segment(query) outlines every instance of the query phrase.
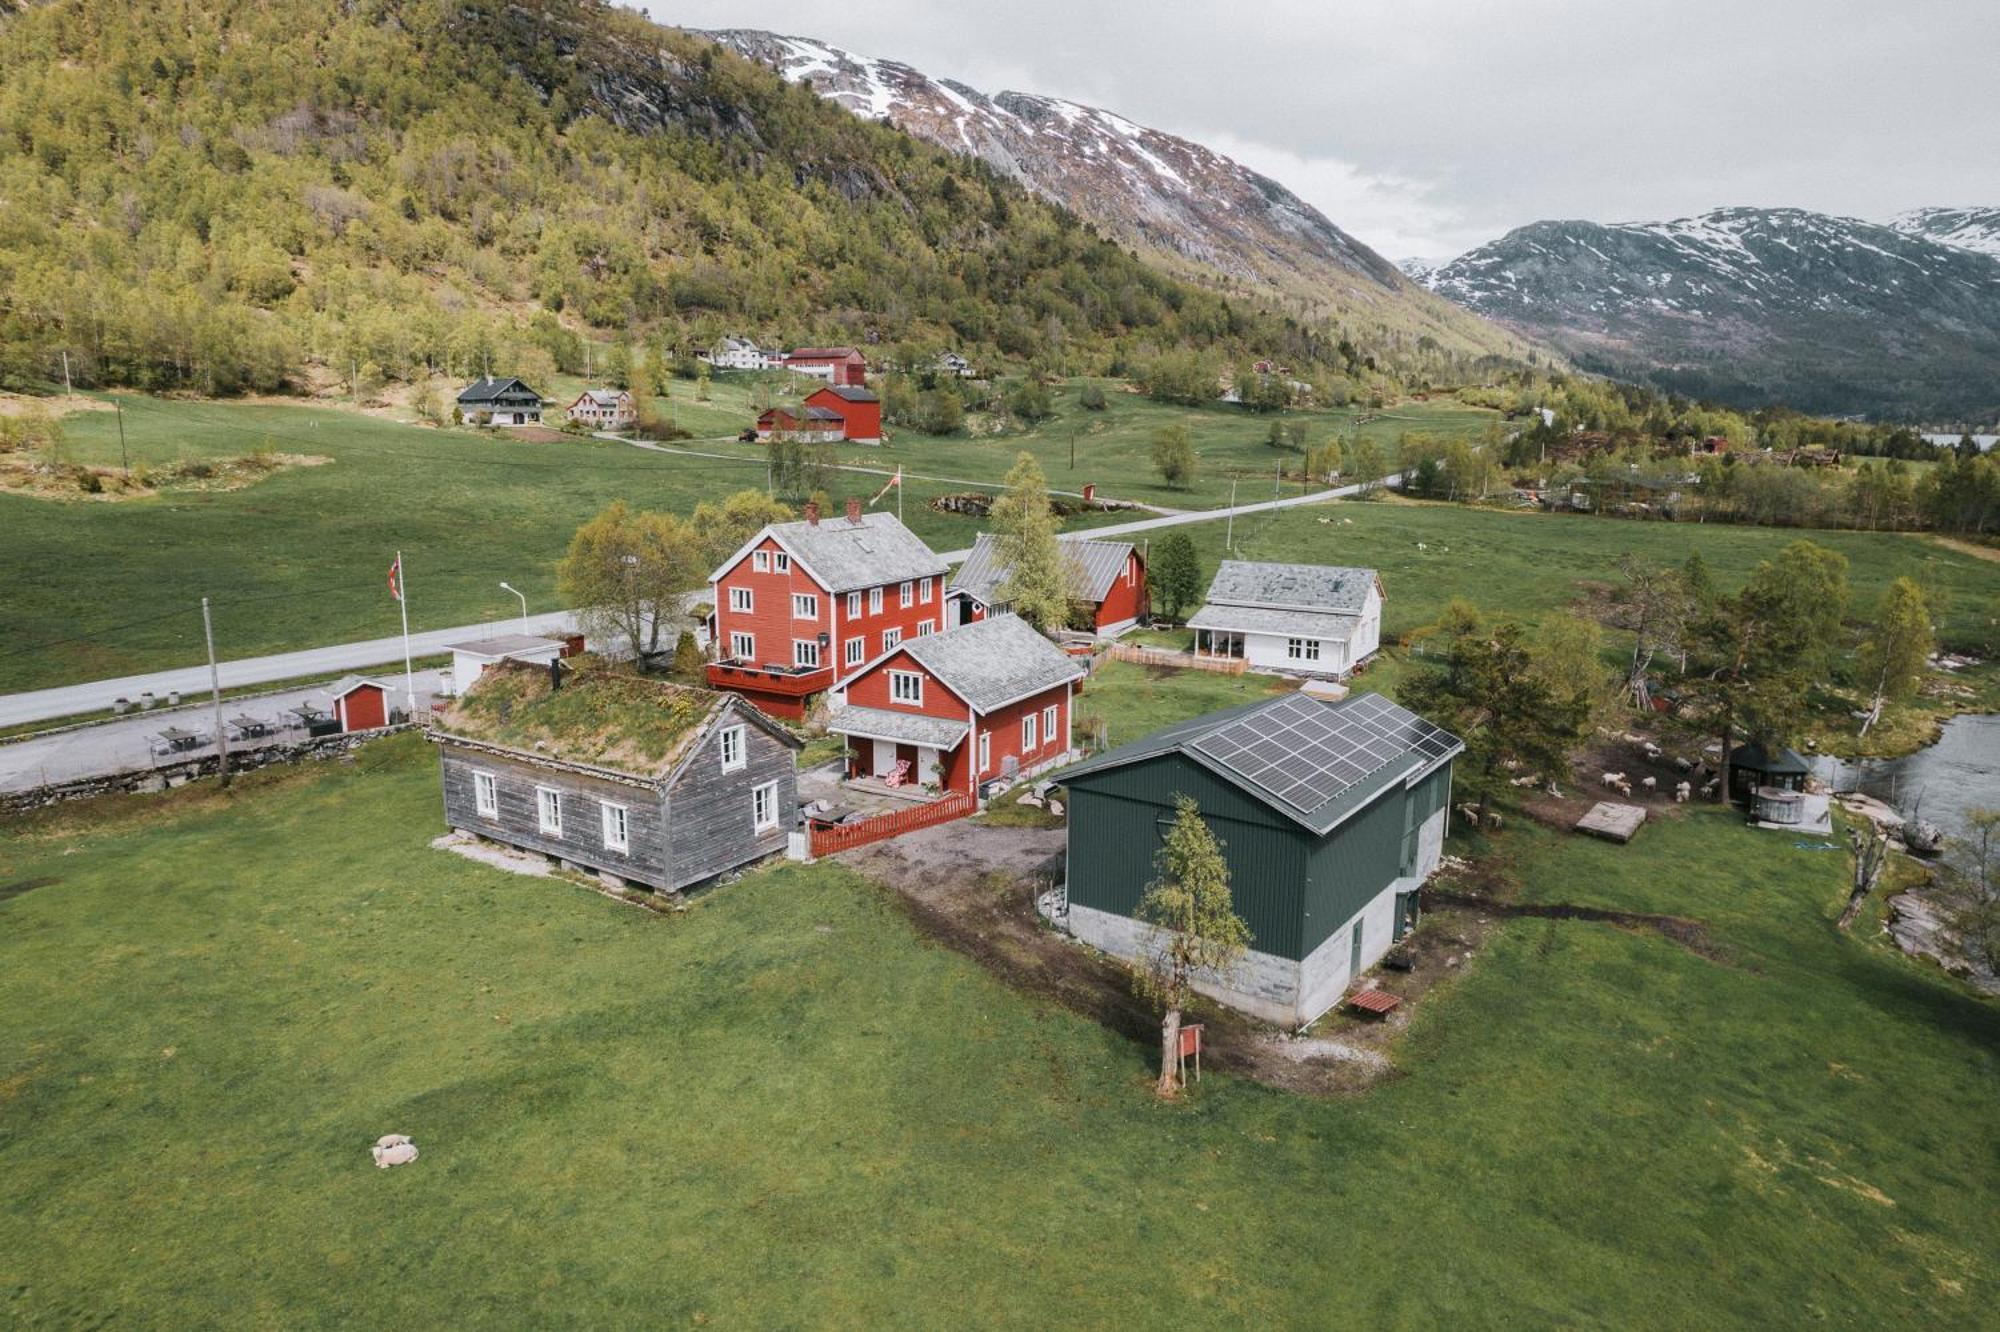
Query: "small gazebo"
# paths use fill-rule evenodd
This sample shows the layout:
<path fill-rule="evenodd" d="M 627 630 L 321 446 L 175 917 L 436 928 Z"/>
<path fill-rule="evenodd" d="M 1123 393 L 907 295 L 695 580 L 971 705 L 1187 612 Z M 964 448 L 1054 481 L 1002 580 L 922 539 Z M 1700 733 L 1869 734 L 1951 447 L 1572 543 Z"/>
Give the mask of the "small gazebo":
<path fill-rule="evenodd" d="M 1768 746 L 1758 740 L 1737 747 L 1729 756 L 1729 789 L 1732 799 L 1744 805 L 1753 804 L 1761 790 L 1779 793 L 1797 793 L 1805 790 L 1810 771 L 1807 761 L 1792 749 L 1780 746 Z"/>

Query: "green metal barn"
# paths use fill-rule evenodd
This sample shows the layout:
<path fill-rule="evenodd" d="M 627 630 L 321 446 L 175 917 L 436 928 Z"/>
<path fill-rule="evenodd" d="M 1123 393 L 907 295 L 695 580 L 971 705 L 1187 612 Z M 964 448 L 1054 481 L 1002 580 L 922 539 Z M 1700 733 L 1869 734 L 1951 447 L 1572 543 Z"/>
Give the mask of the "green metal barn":
<path fill-rule="evenodd" d="M 1069 799 L 1066 927 L 1077 937 L 1119 957 L 1134 958 L 1146 951 L 1151 930 L 1132 916 L 1158 869 L 1155 859 L 1181 793 L 1192 797 L 1225 850 L 1236 911 L 1251 927 L 1250 953 L 1229 975 L 1206 978 L 1199 988 L 1225 1002 L 1282 1025 L 1303 1026 L 1327 1010 L 1415 921 L 1415 893 L 1441 859 L 1454 758 L 1463 751 L 1462 741 L 1372 692 L 1330 703 L 1297 693 L 1188 721 L 1093 758 L 1062 775 Z"/>

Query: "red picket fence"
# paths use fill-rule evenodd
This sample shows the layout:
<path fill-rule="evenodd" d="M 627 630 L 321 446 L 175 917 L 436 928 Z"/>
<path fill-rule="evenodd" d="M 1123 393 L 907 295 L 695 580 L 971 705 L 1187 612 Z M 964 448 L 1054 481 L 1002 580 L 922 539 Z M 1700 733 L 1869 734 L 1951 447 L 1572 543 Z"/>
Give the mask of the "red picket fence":
<path fill-rule="evenodd" d="M 899 810 L 860 822 L 823 827 L 815 826 L 810 831 L 811 855 L 819 857 L 867 845 L 919 829 L 951 821 L 974 813 L 978 807 L 974 796 L 961 792 L 953 792 L 937 800 Z"/>

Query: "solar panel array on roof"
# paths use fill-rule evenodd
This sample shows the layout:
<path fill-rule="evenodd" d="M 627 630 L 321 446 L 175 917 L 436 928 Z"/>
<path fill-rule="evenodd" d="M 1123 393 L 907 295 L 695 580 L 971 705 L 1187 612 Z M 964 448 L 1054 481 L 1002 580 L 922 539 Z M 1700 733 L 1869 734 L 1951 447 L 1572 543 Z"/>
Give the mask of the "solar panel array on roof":
<path fill-rule="evenodd" d="M 1413 756 L 1428 763 L 1455 750 L 1458 742 L 1445 732 L 1378 695 L 1369 694 L 1333 707 L 1298 694 L 1243 716 L 1192 742 L 1191 747 L 1304 814 L 1311 812 L 1386 765 Z"/>

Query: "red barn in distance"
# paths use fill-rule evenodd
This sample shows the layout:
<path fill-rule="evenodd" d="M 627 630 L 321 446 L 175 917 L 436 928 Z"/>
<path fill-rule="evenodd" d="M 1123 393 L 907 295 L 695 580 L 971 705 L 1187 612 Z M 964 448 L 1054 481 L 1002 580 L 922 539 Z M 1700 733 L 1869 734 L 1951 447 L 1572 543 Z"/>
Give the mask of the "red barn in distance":
<path fill-rule="evenodd" d="M 842 439 L 853 443 L 876 444 L 882 442 L 881 405 L 878 396 L 867 388 L 837 384 L 816 391 L 804 400 L 807 411 L 821 410 L 834 413 L 842 419 Z"/>
<path fill-rule="evenodd" d="M 784 357 L 782 364 L 785 369 L 825 379 L 830 385 L 859 387 L 865 383 L 867 364 L 865 357 L 853 346 L 811 347 L 795 349 Z"/>

